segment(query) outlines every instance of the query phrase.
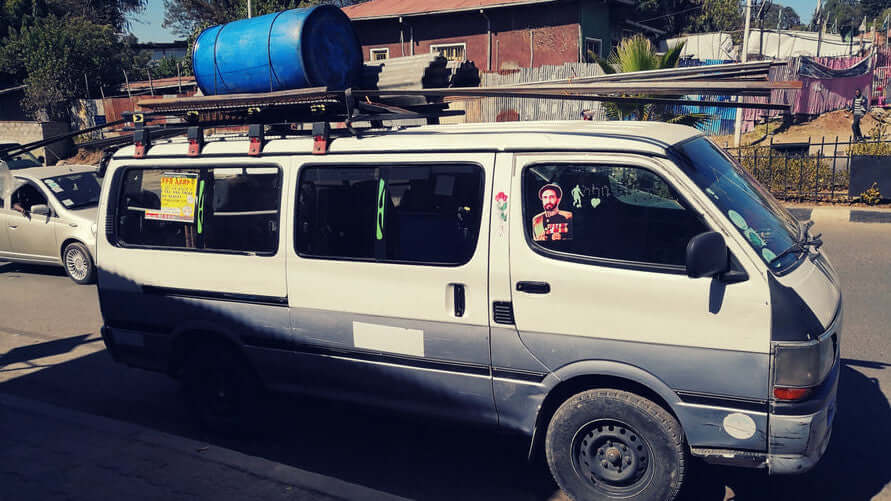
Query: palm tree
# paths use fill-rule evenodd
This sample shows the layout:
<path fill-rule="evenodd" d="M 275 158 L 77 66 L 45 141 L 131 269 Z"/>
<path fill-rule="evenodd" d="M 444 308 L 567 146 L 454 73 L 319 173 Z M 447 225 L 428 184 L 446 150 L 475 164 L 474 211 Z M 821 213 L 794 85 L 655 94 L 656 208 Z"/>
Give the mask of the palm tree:
<path fill-rule="evenodd" d="M 675 67 L 686 42 L 677 44 L 662 55 L 657 55 L 649 39 L 639 34 L 631 37 L 623 39 L 611 55 L 608 60 L 598 57 L 589 51 L 589 56 L 594 58 L 606 74 L 624 73 L 671 68 Z M 615 120 L 624 120 L 635 119 L 645 121 L 654 120 L 693 126 L 703 123 L 710 118 L 707 114 L 693 113 L 682 114 L 669 111 L 667 105 L 647 104 L 624 104 L 605 102 L 603 106 L 608 118 Z M 635 95 L 624 95 L 624 97 L 651 97 L 646 95 L 637 94 Z"/>

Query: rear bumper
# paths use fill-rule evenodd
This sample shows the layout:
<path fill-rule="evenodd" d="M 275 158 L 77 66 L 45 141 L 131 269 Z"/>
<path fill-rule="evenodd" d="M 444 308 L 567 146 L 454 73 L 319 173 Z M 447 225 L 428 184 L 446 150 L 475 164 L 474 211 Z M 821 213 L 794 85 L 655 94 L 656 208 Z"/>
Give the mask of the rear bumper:
<path fill-rule="evenodd" d="M 100 331 L 107 350 L 115 361 L 130 366 L 158 372 L 169 372 L 171 360 L 171 344 L 172 340 L 169 335 L 144 332 L 103 326 Z"/>
<path fill-rule="evenodd" d="M 105 346 L 112 358 L 116 362 L 120 362 L 117 352 L 113 337 L 110 332 L 110 330 L 107 326 L 103 325 L 100 329 L 100 333 Z"/>

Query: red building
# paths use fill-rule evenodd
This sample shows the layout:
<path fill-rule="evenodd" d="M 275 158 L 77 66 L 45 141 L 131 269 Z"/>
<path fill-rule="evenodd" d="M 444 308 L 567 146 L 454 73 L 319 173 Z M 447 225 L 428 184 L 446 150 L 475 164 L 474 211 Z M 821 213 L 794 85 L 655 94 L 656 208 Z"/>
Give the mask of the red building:
<path fill-rule="evenodd" d="M 589 60 L 588 50 L 606 58 L 617 41 L 631 32 L 649 28 L 627 20 L 635 2 L 629 0 L 436 0 L 373 0 L 343 9 L 352 20 L 362 45 L 365 61 L 440 51 L 449 60 L 472 60 L 482 71 L 494 71 Z"/>

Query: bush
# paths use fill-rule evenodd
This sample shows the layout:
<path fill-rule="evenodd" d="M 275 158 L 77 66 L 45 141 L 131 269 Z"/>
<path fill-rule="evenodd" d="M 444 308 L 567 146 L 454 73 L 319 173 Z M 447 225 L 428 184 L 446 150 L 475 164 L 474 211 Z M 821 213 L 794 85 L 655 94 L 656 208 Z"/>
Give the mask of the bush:
<path fill-rule="evenodd" d="M 876 182 L 874 182 L 871 187 L 864 192 L 860 194 L 860 200 L 868 205 L 877 205 L 882 199 L 882 195 L 879 190 Z"/>
<path fill-rule="evenodd" d="M 811 156 L 786 155 L 773 151 L 767 146 L 744 148 L 736 155 L 743 167 L 778 198 L 802 197 L 813 198 L 815 190 L 818 198 L 829 198 L 830 194 L 842 194 L 847 192 L 849 179 L 846 172 L 841 172 L 837 168 L 833 177 L 833 160 Z"/>
<path fill-rule="evenodd" d="M 852 155 L 875 156 L 891 156 L 891 142 L 866 142 L 853 144 L 851 151 Z M 883 122 L 878 122 L 870 131 L 868 135 L 872 138 L 880 139 L 884 137 L 887 126 Z"/>

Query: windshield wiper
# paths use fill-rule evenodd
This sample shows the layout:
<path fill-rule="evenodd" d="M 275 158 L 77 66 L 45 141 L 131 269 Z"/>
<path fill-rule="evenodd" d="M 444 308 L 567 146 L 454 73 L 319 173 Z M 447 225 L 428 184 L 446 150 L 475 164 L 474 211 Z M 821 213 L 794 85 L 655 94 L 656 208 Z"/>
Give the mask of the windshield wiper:
<path fill-rule="evenodd" d="M 807 240 L 807 229 L 813 224 L 811 223 L 804 228 L 805 234 L 804 240 L 796 242 L 791 246 L 769 261 L 768 265 L 772 264 L 781 258 L 793 253 L 807 253 L 807 247 L 813 247 L 815 251 L 820 248 L 824 243 L 821 239 L 822 233 L 816 235 Z"/>
<path fill-rule="evenodd" d="M 770 265 L 782 258 L 790 254 L 795 253 L 806 253 L 807 251 L 804 245 L 800 242 L 796 242 L 788 248 L 769 261 L 767 265 Z"/>

